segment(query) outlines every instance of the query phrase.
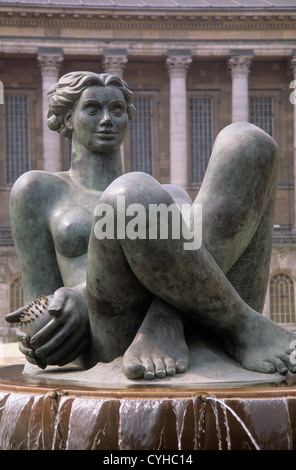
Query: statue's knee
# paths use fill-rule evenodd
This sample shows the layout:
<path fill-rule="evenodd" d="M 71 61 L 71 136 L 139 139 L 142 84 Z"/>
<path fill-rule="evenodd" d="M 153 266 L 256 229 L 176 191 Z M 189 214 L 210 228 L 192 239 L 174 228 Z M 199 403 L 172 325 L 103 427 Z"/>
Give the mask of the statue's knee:
<path fill-rule="evenodd" d="M 170 184 L 163 184 L 162 186 L 170 195 L 176 203 L 180 205 L 185 204 L 192 204 L 192 201 L 188 193 L 182 188 L 176 185 Z"/>
<path fill-rule="evenodd" d="M 157 198 L 158 192 L 162 191 L 161 185 L 151 176 L 145 173 L 139 172 L 131 172 L 121 176 L 112 182 L 103 193 L 100 199 L 100 203 L 109 204 L 116 208 L 117 206 L 119 196 L 122 202 L 124 199 L 125 206 L 127 206 L 135 203 L 145 205 L 150 202 L 155 198 Z"/>
<path fill-rule="evenodd" d="M 277 164 L 279 157 L 279 153 L 277 144 L 273 138 L 263 130 L 257 126 L 250 123 L 244 123 L 247 124 L 245 132 L 246 132 L 248 136 L 248 140 L 251 146 L 254 150 L 254 154 L 258 155 L 272 164 Z"/>
<path fill-rule="evenodd" d="M 273 170 L 278 165 L 279 157 L 278 147 L 274 139 L 259 127 L 247 122 L 238 122 L 230 125 L 223 129 L 217 137 L 214 150 L 216 154 L 220 154 L 230 162 L 237 163 L 241 162 L 244 166 L 260 168 L 263 168 Z"/>

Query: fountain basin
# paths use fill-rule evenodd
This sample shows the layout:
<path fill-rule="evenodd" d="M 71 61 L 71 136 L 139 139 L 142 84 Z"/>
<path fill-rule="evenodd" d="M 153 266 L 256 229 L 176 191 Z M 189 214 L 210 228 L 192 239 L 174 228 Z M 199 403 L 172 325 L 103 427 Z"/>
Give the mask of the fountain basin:
<path fill-rule="evenodd" d="M 292 376 L 287 376 L 285 380 L 268 383 L 246 384 L 224 383 L 192 384 L 162 386 L 158 383 L 154 385 L 115 385 L 95 386 L 67 381 L 62 383 L 23 374 L 23 364 L 0 367 L 0 450 L 7 450 L 210 450 L 296 450 L 296 384 Z"/>

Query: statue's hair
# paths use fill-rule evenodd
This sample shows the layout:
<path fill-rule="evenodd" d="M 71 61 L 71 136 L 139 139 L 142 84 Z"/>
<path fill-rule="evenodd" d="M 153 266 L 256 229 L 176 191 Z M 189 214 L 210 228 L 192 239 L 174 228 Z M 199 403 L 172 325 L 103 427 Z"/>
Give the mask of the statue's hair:
<path fill-rule="evenodd" d="M 50 129 L 59 133 L 70 140 L 72 137 L 72 131 L 65 124 L 64 118 L 67 111 L 72 108 L 74 104 L 79 98 L 84 90 L 89 87 L 94 85 L 103 87 L 108 86 L 114 86 L 119 88 L 123 94 L 126 103 L 129 120 L 132 120 L 135 114 L 135 108 L 132 102 L 133 98 L 133 94 L 128 88 L 126 82 L 119 77 L 104 73 L 98 74 L 91 72 L 78 71 L 69 73 L 61 77 L 58 82 L 47 93 L 48 97 L 49 109 L 47 117 L 47 124 Z"/>

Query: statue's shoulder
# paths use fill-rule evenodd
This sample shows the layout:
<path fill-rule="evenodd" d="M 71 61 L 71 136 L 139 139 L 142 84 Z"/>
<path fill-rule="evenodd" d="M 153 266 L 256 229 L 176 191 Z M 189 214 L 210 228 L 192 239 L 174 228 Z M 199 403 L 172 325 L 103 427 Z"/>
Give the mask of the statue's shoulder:
<path fill-rule="evenodd" d="M 11 200 L 27 202 L 35 200 L 42 202 L 42 198 L 49 200 L 54 195 L 58 195 L 60 190 L 65 184 L 65 180 L 61 177 L 59 173 L 49 173 L 45 171 L 37 170 L 32 170 L 21 175 L 14 184 L 11 193 Z"/>

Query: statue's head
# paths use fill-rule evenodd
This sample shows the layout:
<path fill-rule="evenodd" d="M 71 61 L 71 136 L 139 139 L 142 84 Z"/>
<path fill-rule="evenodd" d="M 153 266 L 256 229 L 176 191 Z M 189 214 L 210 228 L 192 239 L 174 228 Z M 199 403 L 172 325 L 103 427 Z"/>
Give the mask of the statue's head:
<path fill-rule="evenodd" d="M 47 117 L 47 122 L 49 129 L 56 131 L 66 138 L 71 139 L 73 131 L 66 125 L 65 118 L 68 112 L 74 108 L 75 104 L 79 99 L 82 93 L 89 87 L 97 86 L 104 87 L 117 87 L 122 93 L 126 104 L 126 108 L 129 120 L 132 120 L 135 114 L 135 108 L 132 103 L 133 97 L 133 93 L 129 90 L 125 81 L 118 77 L 106 73 L 98 74 L 91 72 L 78 71 L 69 73 L 61 77 L 58 82 L 48 91 L 48 95 L 49 111 Z"/>

